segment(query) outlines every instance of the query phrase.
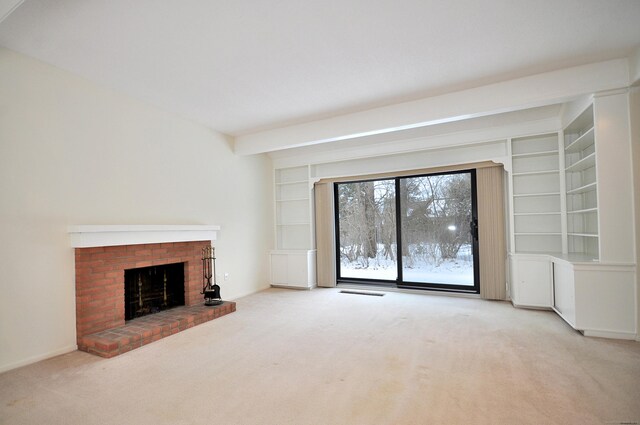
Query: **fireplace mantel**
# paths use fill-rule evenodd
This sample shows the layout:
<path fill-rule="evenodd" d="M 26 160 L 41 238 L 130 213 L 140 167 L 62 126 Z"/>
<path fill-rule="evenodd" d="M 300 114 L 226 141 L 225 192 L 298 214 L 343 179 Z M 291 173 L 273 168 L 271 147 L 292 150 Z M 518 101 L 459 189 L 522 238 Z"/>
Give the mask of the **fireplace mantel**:
<path fill-rule="evenodd" d="M 81 248 L 146 244 L 210 240 L 215 241 L 220 227 L 218 225 L 77 225 L 68 227 L 72 248 Z"/>

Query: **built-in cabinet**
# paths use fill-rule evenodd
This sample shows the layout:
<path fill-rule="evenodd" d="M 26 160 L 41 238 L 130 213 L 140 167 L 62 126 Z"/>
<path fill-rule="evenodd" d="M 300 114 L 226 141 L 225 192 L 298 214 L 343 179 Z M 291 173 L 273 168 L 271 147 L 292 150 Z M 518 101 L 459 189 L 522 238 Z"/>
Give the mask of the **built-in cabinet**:
<path fill-rule="evenodd" d="M 633 264 L 595 262 L 586 255 L 554 253 L 555 254 L 510 254 L 511 284 L 511 298 L 514 306 L 519 307 L 552 309 L 569 324 L 586 335 L 630 339 L 635 339 L 635 306 L 634 302 L 635 268 Z"/>
<path fill-rule="evenodd" d="M 315 286 L 315 261 L 312 187 L 310 183 L 309 166 L 287 168 L 274 170 L 275 210 L 275 231 L 276 249 L 270 252 L 271 280 L 271 285 L 298 288 L 310 288 Z"/>
<path fill-rule="evenodd" d="M 511 172 L 509 177 L 510 235 L 509 273 L 510 297 L 514 306 L 553 309 L 572 326 L 588 335 L 635 339 L 635 272 L 633 239 L 620 228 L 633 222 L 633 206 L 620 193 L 627 197 L 632 188 L 617 186 L 616 179 L 624 186 L 631 180 L 629 128 L 628 115 L 623 114 L 629 100 L 625 92 L 597 95 L 574 110 L 562 132 L 510 139 L 508 146 Z"/>
<path fill-rule="evenodd" d="M 523 306 L 537 308 L 550 308 L 553 304 L 552 292 L 553 276 L 551 263 L 546 255 L 532 255 L 520 254 L 519 256 L 510 256 L 510 266 L 513 282 L 511 296 L 513 304 L 518 307 Z"/>
<path fill-rule="evenodd" d="M 551 257 L 551 261 L 553 269 L 553 309 L 568 323 L 588 336 L 612 337 L 626 339 L 634 339 L 636 335 L 635 322 L 635 266 L 630 264 L 606 263 L 595 263 L 591 261 L 581 261 L 571 255 Z"/>
<path fill-rule="evenodd" d="M 271 268 L 271 286 L 296 288 L 301 289 L 308 289 L 315 286 L 316 277 L 315 250 L 274 250 L 270 252 Z"/>

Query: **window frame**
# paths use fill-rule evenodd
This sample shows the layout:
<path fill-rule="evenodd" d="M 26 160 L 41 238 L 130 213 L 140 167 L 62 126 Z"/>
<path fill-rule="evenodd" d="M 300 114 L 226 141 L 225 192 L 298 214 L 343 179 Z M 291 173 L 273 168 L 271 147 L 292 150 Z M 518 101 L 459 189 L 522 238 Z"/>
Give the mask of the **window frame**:
<path fill-rule="evenodd" d="M 476 294 L 480 293 L 479 253 L 478 230 L 476 169 L 471 169 L 460 170 L 431 173 L 423 173 L 412 175 L 405 175 L 343 181 L 333 183 L 334 201 L 335 250 L 336 266 L 336 284 L 356 284 L 409 289 L 431 290 L 447 292 L 470 293 Z M 404 179 L 443 175 L 454 175 L 457 174 L 470 174 L 471 184 L 471 214 L 472 220 L 475 224 L 475 229 L 472 233 L 472 248 L 474 285 L 461 285 L 437 283 L 411 282 L 403 280 L 402 225 L 401 208 L 400 181 Z M 360 183 L 384 180 L 393 180 L 395 184 L 395 194 L 396 245 L 397 278 L 393 280 L 346 277 L 341 277 L 339 202 L 339 186 L 343 184 Z"/>

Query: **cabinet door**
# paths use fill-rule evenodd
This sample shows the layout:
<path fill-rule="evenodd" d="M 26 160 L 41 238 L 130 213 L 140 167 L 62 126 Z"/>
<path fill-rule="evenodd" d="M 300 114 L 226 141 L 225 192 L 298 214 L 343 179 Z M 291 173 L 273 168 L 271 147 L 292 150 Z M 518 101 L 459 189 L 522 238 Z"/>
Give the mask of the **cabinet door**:
<path fill-rule="evenodd" d="M 554 267 L 553 271 L 554 275 L 554 309 L 568 322 L 575 327 L 576 310 L 575 309 L 575 293 L 574 272 L 572 266 L 561 262 L 554 262 Z"/>
<path fill-rule="evenodd" d="M 288 262 L 288 285 L 295 287 L 305 288 L 309 287 L 308 277 L 307 256 L 306 252 L 303 254 L 293 254 L 289 255 Z"/>
<path fill-rule="evenodd" d="M 546 259 L 524 259 L 520 258 L 515 260 L 513 266 L 515 266 L 514 281 L 515 288 L 514 295 L 514 304 L 519 306 L 540 307 L 552 308 L 552 294 L 551 281 L 552 277 L 551 270 L 551 262 Z"/>
<path fill-rule="evenodd" d="M 309 251 L 275 251 L 270 254 L 271 262 L 271 285 L 301 288 L 309 288 L 313 286 L 313 282 L 311 278 L 310 268 L 315 257 L 310 257 Z M 313 275 L 315 278 L 315 271 Z"/>
<path fill-rule="evenodd" d="M 271 253 L 271 284 L 276 285 L 288 285 L 288 256 L 285 254 L 275 254 Z"/>

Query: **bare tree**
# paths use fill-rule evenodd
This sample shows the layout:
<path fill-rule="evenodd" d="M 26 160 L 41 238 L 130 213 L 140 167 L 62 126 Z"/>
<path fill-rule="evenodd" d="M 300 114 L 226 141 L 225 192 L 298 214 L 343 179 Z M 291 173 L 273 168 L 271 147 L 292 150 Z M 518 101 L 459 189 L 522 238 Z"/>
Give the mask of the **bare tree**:
<path fill-rule="evenodd" d="M 396 196 L 400 196 L 403 264 L 412 268 L 417 261 L 424 261 L 439 264 L 443 259 L 456 259 L 461 246 L 470 243 L 471 193 L 469 174 L 450 174 L 400 179 L 400 194 L 395 193 L 395 179 L 339 184 L 340 257 L 350 263 L 357 262 L 359 267 L 365 268 L 369 266 L 369 260 L 374 259 L 379 262 L 383 258 L 395 261 L 396 233 Z"/>

